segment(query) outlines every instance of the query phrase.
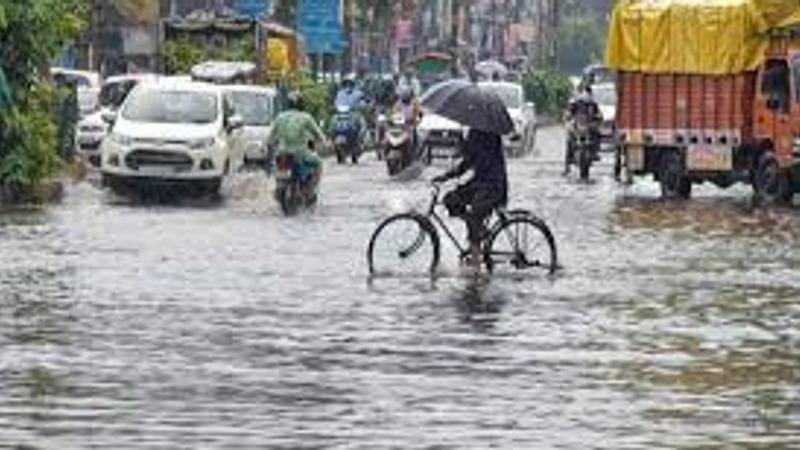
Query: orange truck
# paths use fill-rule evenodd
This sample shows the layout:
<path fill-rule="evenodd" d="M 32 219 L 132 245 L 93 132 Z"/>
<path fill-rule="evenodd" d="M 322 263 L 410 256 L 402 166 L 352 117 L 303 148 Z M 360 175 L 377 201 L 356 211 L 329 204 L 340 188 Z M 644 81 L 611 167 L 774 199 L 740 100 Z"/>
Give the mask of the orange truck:
<path fill-rule="evenodd" d="M 656 2 L 637 0 L 620 0 L 615 8 L 610 27 L 606 63 L 618 73 L 618 100 L 616 122 L 619 161 L 630 176 L 653 175 L 660 184 L 663 197 L 690 198 L 693 184 L 709 181 L 723 188 L 738 182 L 751 183 L 758 198 L 770 203 L 790 202 L 795 192 L 800 193 L 800 39 L 795 39 L 800 22 L 800 5 L 794 0 L 667 0 Z"/>

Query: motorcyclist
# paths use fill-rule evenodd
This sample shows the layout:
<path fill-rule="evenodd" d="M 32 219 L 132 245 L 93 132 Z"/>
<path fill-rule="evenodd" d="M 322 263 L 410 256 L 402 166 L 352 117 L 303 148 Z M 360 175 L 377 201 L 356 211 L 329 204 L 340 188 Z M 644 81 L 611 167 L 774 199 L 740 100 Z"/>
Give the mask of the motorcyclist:
<path fill-rule="evenodd" d="M 421 105 L 419 100 L 410 88 L 404 88 L 398 91 L 398 99 L 393 108 L 392 115 L 400 114 L 403 118 L 404 124 L 411 129 L 412 139 L 412 143 L 411 148 L 415 150 L 418 149 L 417 131 L 417 126 L 421 120 L 422 114 Z M 415 155 L 410 154 L 405 156 L 410 159 Z"/>
<path fill-rule="evenodd" d="M 336 95 L 335 104 L 337 111 L 342 110 L 347 110 L 355 124 L 358 135 L 362 133 L 364 129 L 364 111 L 366 104 L 362 91 L 358 87 L 354 77 L 349 76 L 341 82 L 339 90 Z"/>
<path fill-rule="evenodd" d="M 304 111 L 305 107 L 302 96 L 297 91 L 287 94 L 287 110 L 278 115 L 273 124 L 268 140 L 268 147 L 275 150 L 276 157 L 285 154 L 292 155 L 301 172 L 300 177 L 308 181 L 304 185 L 310 192 L 314 193 L 322 175 L 322 160 L 309 144 L 313 144 L 313 148 L 328 146 L 327 139 L 315 120 L 310 114 Z"/>
<path fill-rule="evenodd" d="M 570 130 L 568 139 L 567 160 L 568 164 L 565 170 L 569 173 L 569 166 L 575 162 L 575 129 L 577 124 L 585 124 L 589 129 L 592 145 L 593 159 L 598 157 L 600 138 L 600 127 L 602 123 L 602 114 L 598 104 L 594 98 L 591 86 L 585 86 L 580 94 L 574 97 L 569 106 L 567 113 L 567 118 L 570 125 Z"/>
<path fill-rule="evenodd" d="M 450 171 L 433 179 L 433 183 L 441 183 L 461 176 L 469 170 L 473 170 L 473 177 L 467 182 L 445 196 L 444 203 L 451 215 L 461 217 L 467 225 L 469 246 L 466 263 L 474 268 L 479 268 L 481 264 L 481 242 L 485 232 L 485 221 L 494 209 L 505 204 L 508 196 L 507 168 L 500 135 L 471 128 L 462 148 L 463 159 L 460 164 Z"/>

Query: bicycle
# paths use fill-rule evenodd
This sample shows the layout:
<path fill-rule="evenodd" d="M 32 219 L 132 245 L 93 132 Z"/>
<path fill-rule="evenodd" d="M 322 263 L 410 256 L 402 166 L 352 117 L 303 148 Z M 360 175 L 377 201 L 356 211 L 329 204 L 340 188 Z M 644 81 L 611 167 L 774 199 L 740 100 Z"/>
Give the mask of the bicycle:
<path fill-rule="evenodd" d="M 488 272 L 493 274 L 508 269 L 514 274 L 518 274 L 529 269 L 541 269 L 552 275 L 558 268 L 557 250 L 554 237 L 550 229 L 543 220 L 526 210 L 508 210 L 504 207 L 497 207 L 491 216 L 495 219 L 489 227 L 485 227 L 486 231 L 481 241 L 482 257 Z M 385 256 L 402 264 L 421 254 L 428 261 L 430 273 L 434 275 L 438 267 L 441 253 L 441 241 L 437 226 L 443 230 L 445 234 L 458 250 L 462 261 L 470 254 L 466 246 L 461 244 L 451 231 L 437 210 L 442 204 L 440 199 L 441 189 L 438 184 L 432 184 L 431 201 L 426 213 L 412 212 L 396 214 L 384 220 L 378 227 L 370 239 L 367 256 L 370 273 L 372 276 L 385 273 L 385 263 L 378 260 L 379 256 Z M 544 247 L 529 245 L 529 237 L 539 238 Z M 389 246 L 386 256 L 382 252 L 383 246 Z M 414 262 L 411 270 L 418 270 L 419 266 Z"/>

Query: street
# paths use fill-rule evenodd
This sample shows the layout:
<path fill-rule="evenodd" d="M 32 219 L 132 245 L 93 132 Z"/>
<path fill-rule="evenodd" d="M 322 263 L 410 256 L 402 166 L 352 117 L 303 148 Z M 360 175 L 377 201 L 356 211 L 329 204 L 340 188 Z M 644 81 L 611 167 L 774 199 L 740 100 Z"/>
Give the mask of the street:
<path fill-rule="evenodd" d="M 271 196 L 272 183 L 259 173 L 241 173 L 225 184 L 221 202 L 134 203 L 116 198 L 86 182 L 69 187 L 63 205 L 0 214 L 0 447 L 53 449 L 260 449 L 293 448 L 512 449 L 795 448 L 800 440 L 800 383 L 796 363 L 800 356 L 800 209 L 755 209 L 750 187 L 697 187 L 690 202 L 662 202 L 657 183 L 646 179 L 626 188 L 613 180 L 610 154 L 594 167 L 590 184 L 563 175 L 563 128 L 540 129 L 537 152 L 510 162 L 511 206 L 528 208 L 545 219 L 556 235 L 562 269 L 555 278 L 478 281 L 460 274 L 454 250 L 446 242 L 442 277 L 384 278 L 368 281 L 365 252 L 372 231 L 388 213 L 428 201 L 427 179 L 448 167 L 439 161 L 414 183 L 389 182 L 384 165 L 370 154 L 359 166 L 339 166 L 327 159 L 318 210 L 292 218 L 284 218 Z"/>

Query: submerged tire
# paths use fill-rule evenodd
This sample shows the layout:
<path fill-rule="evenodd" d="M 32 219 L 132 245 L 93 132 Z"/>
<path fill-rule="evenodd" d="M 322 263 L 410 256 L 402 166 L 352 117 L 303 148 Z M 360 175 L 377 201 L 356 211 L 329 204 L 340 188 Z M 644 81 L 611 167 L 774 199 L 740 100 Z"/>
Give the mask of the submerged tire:
<path fill-rule="evenodd" d="M 578 160 L 580 179 L 584 181 L 588 181 L 590 176 L 590 172 L 592 161 L 592 156 L 590 150 L 584 146 L 579 150 L 578 155 Z"/>
<path fill-rule="evenodd" d="M 489 271 L 493 273 L 505 272 L 513 274 L 518 274 L 528 270 L 537 269 L 542 270 L 549 274 L 554 274 L 558 267 L 558 258 L 556 242 L 552 232 L 544 221 L 528 213 L 522 211 L 509 215 L 509 219 L 494 230 L 491 234 L 484 249 L 484 260 Z M 531 245 L 532 238 L 537 245 Z"/>
<path fill-rule="evenodd" d="M 686 174 L 679 152 L 669 151 L 662 156 L 660 172 L 659 173 L 659 181 L 663 199 L 688 199 L 691 197 L 692 185 L 691 181 Z"/>
<path fill-rule="evenodd" d="M 294 216 L 298 213 L 300 205 L 300 200 L 298 188 L 294 183 L 291 183 L 286 186 L 278 189 L 277 195 L 283 214 L 288 217 Z"/>
<path fill-rule="evenodd" d="M 417 214 L 408 213 L 392 216 L 381 223 L 371 237 L 367 251 L 367 261 L 369 269 L 371 275 L 391 274 L 395 275 L 412 274 L 427 271 L 432 275 L 436 272 L 440 257 L 440 242 L 438 234 L 428 219 Z M 410 261 L 413 256 L 419 256 L 418 261 Z"/>
<path fill-rule="evenodd" d="M 772 152 L 765 152 L 759 159 L 756 169 L 753 182 L 753 186 L 757 200 L 762 203 L 768 205 L 784 205 L 788 204 L 792 201 L 793 193 L 792 185 L 790 175 L 785 171 L 781 169 L 777 159 Z"/>

